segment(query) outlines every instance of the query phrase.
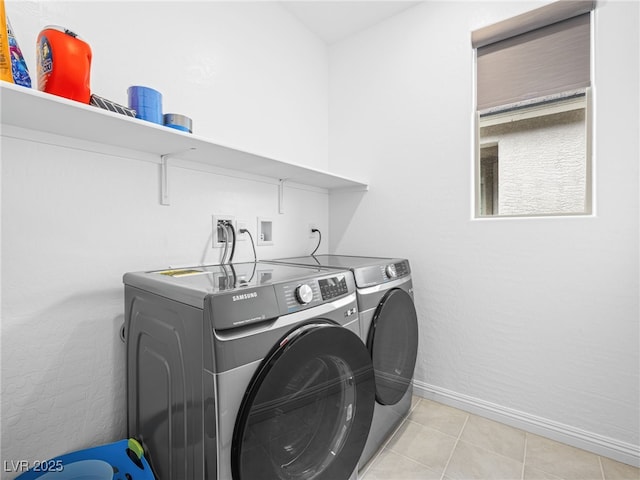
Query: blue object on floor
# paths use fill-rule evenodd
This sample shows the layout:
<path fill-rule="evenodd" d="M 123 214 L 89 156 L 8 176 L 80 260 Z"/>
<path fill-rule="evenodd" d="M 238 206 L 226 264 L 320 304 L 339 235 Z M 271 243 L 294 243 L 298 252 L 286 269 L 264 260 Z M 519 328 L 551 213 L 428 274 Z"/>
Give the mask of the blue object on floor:
<path fill-rule="evenodd" d="M 144 455 L 144 449 L 136 439 L 125 439 L 117 442 L 70 453 L 39 463 L 26 472 L 18 476 L 15 480 L 156 480 Z"/>

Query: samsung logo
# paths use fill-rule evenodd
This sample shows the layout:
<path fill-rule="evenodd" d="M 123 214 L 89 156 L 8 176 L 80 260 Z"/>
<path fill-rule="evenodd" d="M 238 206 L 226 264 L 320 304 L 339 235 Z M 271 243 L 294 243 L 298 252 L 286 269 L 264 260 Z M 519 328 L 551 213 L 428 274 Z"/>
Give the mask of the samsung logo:
<path fill-rule="evenodd" d="M 258 296 L 257 292 L 252 292 L 250 293 L 246 293 L 238 295 L 234 295 L 232 298 L 233 302 L 255 298 Z"/>

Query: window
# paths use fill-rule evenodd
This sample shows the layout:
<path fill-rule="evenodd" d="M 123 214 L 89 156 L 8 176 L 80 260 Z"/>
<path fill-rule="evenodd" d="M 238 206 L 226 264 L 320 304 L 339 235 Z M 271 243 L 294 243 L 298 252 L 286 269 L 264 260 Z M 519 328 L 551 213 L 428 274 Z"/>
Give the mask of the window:
<path fill-rule="evenodd" d="M 571 96 L 539 103 L 529 107 L 480 115 L 479 122 L 480 154 L 480 216 L 502 216 L 568 214 L 586 213 L 588 209 L 587 145 L 586 96 L 584 92 L 576 92 Z"/>
<path fill-rule="evenodd" d="M 590 1 L 561 1 L 473 32 L 472 40 L 476 53 L 476 87 L 477 111 L 475 181 L 475 217 L 584 214 L 591 214 L 591 138 L 590 103 L 591 12 L 595 3 Z"/>

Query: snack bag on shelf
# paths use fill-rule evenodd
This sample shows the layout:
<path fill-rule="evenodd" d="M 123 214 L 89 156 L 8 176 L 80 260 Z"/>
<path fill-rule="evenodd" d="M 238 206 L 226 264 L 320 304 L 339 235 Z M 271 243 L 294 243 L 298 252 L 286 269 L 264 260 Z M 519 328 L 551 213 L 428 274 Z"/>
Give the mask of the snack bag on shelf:
<path fill-rule="evenodd" d="M 6 27 L 9 47 L 9 51 L 11 62 L 12 75 L 14 83 L 26 87 L 31 88 L 31 80 L 26 62 L 21 51 L 12 29 L 8 15 L 6 18 Z"/>

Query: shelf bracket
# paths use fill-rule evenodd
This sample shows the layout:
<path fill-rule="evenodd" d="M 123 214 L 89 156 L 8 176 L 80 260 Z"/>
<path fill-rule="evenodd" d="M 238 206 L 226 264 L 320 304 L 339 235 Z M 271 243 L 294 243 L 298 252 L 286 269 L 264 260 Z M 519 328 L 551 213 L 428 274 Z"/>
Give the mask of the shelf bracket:
<path fill-rule="evenodd" d="M 169 190 L 169 184 L 168 167 L 169 155 L 161 155 L 161 193 L 160 204 L 166 206 L 170 205 Z"/>
<path fill-rule="evenodd" d="M 284 214 L 284 183 L 287 179 L 279 179 L 278 186 L 278 210 L 279 214 Z"/>
<path fill-rule="evenodd" d="M 169 158 L 195 149 L 193 147 L 188 149 L 180 151 L 167 154 L 161 155 L 161 184 L 160 186 L 161 190 L 161 194 L 160 201 L 161 205 L 168 206 L 170 205 L 169 184 L 169 175 L 168 171 L 169 165 Z"/>

